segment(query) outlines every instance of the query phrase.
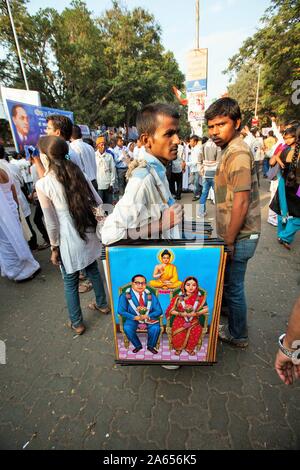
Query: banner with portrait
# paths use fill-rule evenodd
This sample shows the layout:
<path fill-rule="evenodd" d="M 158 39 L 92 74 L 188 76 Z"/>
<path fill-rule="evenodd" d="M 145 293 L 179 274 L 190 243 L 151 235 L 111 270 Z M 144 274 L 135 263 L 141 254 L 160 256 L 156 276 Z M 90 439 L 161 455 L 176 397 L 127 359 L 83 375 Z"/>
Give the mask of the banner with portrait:
<path fill-rule="evenodd" d="M 116 363 L 127 364 L 155 364 L 198 365 L 213 364 L 216 360 L 216 351 L 226 256 L 222 243 L 213 240 L 198 242 L 179 241 L 172 245 L 162 241 L 134 246 L 120 244 L 106 248 L 106 268 L 112 312 L 116 358 Z"/>
<path fill-rule="evenodd" d="M 36 150 L 39 137 L 46 134 L 47 120 L 47 116 L 54 114 L 58 114 L 66 116 L 73 122 L 74 120 L 72 112 L 63 110 L 26 104 L 18 101 L 6 100 L 10 124 L 15 144 L 17 151 L 25 151 L 27 159 L 29 156 L 29 150 L 34 153 Z"/>

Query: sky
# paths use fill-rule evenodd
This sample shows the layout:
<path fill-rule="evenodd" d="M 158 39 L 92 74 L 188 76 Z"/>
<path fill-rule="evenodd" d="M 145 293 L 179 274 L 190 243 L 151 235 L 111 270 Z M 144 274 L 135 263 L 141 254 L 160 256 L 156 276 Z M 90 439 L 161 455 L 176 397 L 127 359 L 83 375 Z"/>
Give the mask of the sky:
<path fill-rule="evenodd" d="M 227 67 L 229 58 L 237 52 L 246 38 L 253 35 L 260 25 L 259 21 L 266 9 L 270 4 L 270 0 L 219 0 L 200 0 L 200 47 L 208 48 L 208 97 L 211 99 L 220 97 L 226 90 L 228 79 L 222 72 Z M 196 47 L 195 0 L 121 0 L 130 9 L 140 6 L 152 13 L 162 29 L 162 42 L 165 48 L 173 52 L 182 72 L 186 73 L 186 55 L 189 50 Z M 70 0 L 29 0 L 28 9 L 31 14 L 35 13 L 39 8 L 52 7 L 60 11 L 70 4 Z M 87 7 L 95 16 L 99 16 L 112 5 L 110 0 L 86 0 Z"/>

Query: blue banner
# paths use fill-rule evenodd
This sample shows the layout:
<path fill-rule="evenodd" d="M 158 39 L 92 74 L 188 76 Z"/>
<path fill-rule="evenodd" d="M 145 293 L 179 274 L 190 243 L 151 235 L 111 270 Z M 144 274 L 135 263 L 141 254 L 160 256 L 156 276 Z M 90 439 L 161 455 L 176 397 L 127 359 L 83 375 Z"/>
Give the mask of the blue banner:
<path fill-rule="evenodd" d="M 205 79 L 202 79 L 198 80 L 186 81 L 186 90 L 189 94 L 189 92 L 206 91 L 207 89 L 207 80 Z"/>
<path fill-rule="evenodd" d="M 58 114 L 66 116 L 73 122 L 74 122 L 73 112 L 52 108 L 35 106 L 14 101 L 7 100 L 7 103 L 13 136 L 17 151 L 25 151 L 27 159 L 29 156 L 29 148 L 31 152 L 36 154 L 37 150 L 36 148 L 40 136 L 46 135 L 47 120 L 47 116 L 55 114 Z"/>

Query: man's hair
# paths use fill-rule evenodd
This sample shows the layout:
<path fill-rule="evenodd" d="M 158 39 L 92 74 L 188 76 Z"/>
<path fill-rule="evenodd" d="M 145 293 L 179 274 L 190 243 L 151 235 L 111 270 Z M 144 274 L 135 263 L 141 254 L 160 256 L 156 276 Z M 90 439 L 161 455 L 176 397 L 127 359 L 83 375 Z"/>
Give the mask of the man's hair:
<path fill-rule="evenodd" d="M 241 119 L 241 111 L 239 105 L 237 101 L 229 97 L 225 97 L 217 100 L 207 109 L 205 113 L 205 117 L 206 121 L 212 120 L 218 116 L 227 116 L 235 122 L 239 119 Z"/>
<path fill-rule="evenodd" d="M 117 142 L 115 138 L 111 138 L 108 143 L 109 146 L 116 145 Z"/>
<path fill-rule="evenodd" d="M 160 115 L 167 116 L 176 119 L 180 119 L 180 115 L 175 106 L 170 104 L 164 103 L 154 103 L 147 105 L 138 113 L 136 125 L 139 135 L 146 133 L 149 135 L 154 135 L 157 127 L 157 116 Z"/>
<path fill-rule="evenodd" d="M 3 145 L 1 143 L 0 146 L 0 159 L 4 159 L 5 157 L 5 149 Z"/>
<path fill-rule="evenodd" d="M 73 126 L 72 121 L 66 116 L 57 114 L 47 115 L 47 122 L 52 121 L 53 126 L 55 131 L 56 130 L 60 130 L 60 136 L 64 138 L 65 140 L 69 141 L 71 137 L 72 133 Z"/>
<path fill-rule="evenodd" d="M 145 279 L 145 282 L 147 282 L 147 280 L 145 276 L 140 274 L 136 274 L 138 275 L 133 276 L 131 282 L 134 282 L 136 278 L 141 277 Z"/>
<path fill-rule="evenodd" d="M 15 117 L 17 114 L 17 109 L 20 108 L 21 108 L 26 112 L 25 108 L 20 104 L 17 104 L 13 106 L 11 113 L 12 113 L 12 117 Z"/>
<path fill-rule="evenodd" d="M 274 137 L 274 131 L 272 130 L 268 132 L 268 134 L 270 137 Z"/>
<path fill-rule="evenodd" d="M 82 133 L 81 128 L 77 125 L 73 125 L 72 132 L 72 137 L 74 140 L 81 139 L 82 137 Z"/>
<path fill-rule="evenodd" d="M 89 145 L 94 149 L 95 148 L 94 141 L 90 138 L 84 138 L 83 141 L 84 142 Z"/>
<path fill-rule="evenodd" d="M 190 138 L 190 140 L 196 140 L 194 141 L 198 142 L 200 141 L 200 137 L 197 135 L 192 135 Z"/>

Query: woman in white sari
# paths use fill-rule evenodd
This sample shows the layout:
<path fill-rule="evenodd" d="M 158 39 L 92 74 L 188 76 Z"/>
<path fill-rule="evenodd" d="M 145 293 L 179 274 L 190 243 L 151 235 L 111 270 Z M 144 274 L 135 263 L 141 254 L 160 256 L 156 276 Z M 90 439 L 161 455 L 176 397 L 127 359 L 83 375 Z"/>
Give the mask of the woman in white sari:
<path fill-rule="evenodd" d="M 4 163 L 0 161 L 0 251 L 0 261 L 1 275 L 17 282 L 22 282 L 33 279 L 40 270 L 40 265 L 33 257 L 26 241 L 24 237 L 18 211 L 18 201 L 14 184 L 11 176 Z"/>

